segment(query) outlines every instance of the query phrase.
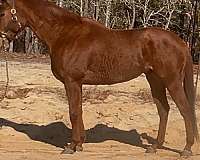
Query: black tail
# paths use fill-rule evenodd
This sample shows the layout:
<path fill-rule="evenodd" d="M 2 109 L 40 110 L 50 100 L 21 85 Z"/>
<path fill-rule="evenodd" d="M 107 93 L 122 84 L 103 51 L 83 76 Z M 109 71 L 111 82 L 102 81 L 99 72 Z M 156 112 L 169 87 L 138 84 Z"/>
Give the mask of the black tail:
<path fill-rule="evenodd" d="M 199 136 L 197 123 L 195 107 L 195 99 L 196 99 L 194 84 L 193 67 L 192 57 L 190 56 L 188 56 L 187 61 L 185 68 L 184 86 L 184 89 L 189 103 L 192 108 L 193 114 L 193 125 L 194 135 L 196 139 L 197 142 L 199 142 Z"/>

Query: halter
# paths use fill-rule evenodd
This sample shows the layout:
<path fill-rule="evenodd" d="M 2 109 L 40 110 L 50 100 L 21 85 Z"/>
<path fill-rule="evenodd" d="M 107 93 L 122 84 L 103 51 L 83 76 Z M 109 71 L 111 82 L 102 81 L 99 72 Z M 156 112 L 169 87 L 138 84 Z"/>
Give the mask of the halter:
<path fill-rule="evenodd" d="M 16 23 L 17 23 L 20 29 L 22 28 L 22 26 L 20 22 L 19 23 L 18 18 L 16 14 L 17 14 L 17 10 L 15 8 L 15 0 L 12 0 L 12 7 L 10 11 L 12 17 L 11 20 Z M 5 32 L 1 32 L 1 37 L 4 38 L 6 37 L 7 33 Z"/>
<path fill-rule="evenodd" d="M 12 16 L 12 21 L 17 22 L 20 28 L 22 28 L 22 26 L 20 22 L 18 20 L 17 14 L 16 16 L 17 10 L 15 8 L 15 0 L 12 0 L 12 10 L 11 8 L 10 12 Z"/>

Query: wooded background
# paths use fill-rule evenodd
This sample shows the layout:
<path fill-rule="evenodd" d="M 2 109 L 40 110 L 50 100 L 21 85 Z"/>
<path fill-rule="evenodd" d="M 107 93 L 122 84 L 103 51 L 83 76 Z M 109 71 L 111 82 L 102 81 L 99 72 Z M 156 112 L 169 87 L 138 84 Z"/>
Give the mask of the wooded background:
<path fill-rule="evenodd" d="M 105 25 L 106 27 L 114 29 L 129 29 L 141 27 L 159 26 L 167 30 L 171 30 L 175 32 L 182 38 L 190 44 L 194 58 L 196 54 L 200 51 L 200 11 L 199 13 L 200 7 L 199 0 L 50 0 L 55 3 L 61 7 L 65 8 L 82 16 L 88 17 L 96 20 Z M 10 44 L 10 51 L 18 52 L 31 53 L 48 53 L 48 47 L 35 36 L 33 32 L 29 28 L 25 28 L 27 29 L 21 33 L 15 41 Z"/>

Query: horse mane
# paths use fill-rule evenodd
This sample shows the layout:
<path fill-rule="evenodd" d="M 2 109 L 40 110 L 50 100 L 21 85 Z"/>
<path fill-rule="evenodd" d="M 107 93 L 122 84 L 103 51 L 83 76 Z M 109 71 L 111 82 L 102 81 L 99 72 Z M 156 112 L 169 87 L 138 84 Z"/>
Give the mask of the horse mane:
<path fill-rule="evenodd" d="M 40 12 L 42 11 L 44 15 L 46 14 L 49 16 L 45 16 L 41 18 L 44 18 L 48 21 L 52 23 L 58 23 L 56 24 L 66 23 L 67 21 L 74 22 L 80 22 L 81 17 L 74 13 L 66 10 L 66 9 L 60 7 L 56 5 L 52 2 L 50 2 L 46 0 L 24 0 L 27 7 L 31 9 L 33 9 L 34 7 L 35 13 L 36 15 L 40 17 L 42 17 L 41 16 Z M 30 3 L 27 3 L 28 2 Z"/>
<path fill-rule="evenodd" d="M 69 21 L 69 16 L 75 23 L 75 21 L 80 23 L 84 23 L 84 22 L 92 24 L 100 27 L 105 28 L 105 26 L 100 23 L 99 22 L 87 17 L 81 17 L 81 16 L 76 14 L 71 11 L 69 11 L 66 9 L 59 7 L 58 6 L 53 4 L 53 3 L 46 0 L 43 0 L 48 4 L 47 7 L 52 17 L 53 18 L 59 22 L 60 22 L 59 18 L 61 17 L 64 18 L 60 21 L 63 21 L 63 19 L 67 19 L 65 20 Z M 66 17 L 68 18 L 65 18 Z"/>
<path fill-rule="evenodd" d="M 62 26 L 66 24 L 78 24 L 93 25 L 106 29 L 106 27 L 102 24 L 90 18 L 86 17 L 81 17 L 81 16 L 77 14 L 67 10 L 67 9 L 59 7 L 60 6 L 55 5 L 55 3 L 51 2 L 50 2 L 47 0 L 19 0 L 19 2 L 21 1 L 24 3 L 21 3 L 27 7 L 23 7 L 28 11 L 25 12 L 29 12 L 31 15 L 31 11 L 35 13 L 32 13 L 37 16 L 39 19 L 35 20 L 39 23 L 43 23 L 42 20 L 44 20 L 50 24 L 51 26 L 56 25 Z"/>

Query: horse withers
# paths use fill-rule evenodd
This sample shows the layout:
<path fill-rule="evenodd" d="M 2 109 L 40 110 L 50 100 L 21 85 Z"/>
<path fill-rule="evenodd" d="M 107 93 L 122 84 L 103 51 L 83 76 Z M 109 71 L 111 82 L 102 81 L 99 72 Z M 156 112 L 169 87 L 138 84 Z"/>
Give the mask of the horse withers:
<path fill-rule="evenodd" d="M 54 76 L 64 84 L 69 102 L 69 112 L 72 125 L 72 135 L 71 144 L 66 146 L 64 153 L 70 153 L 83 150 L 82 144 L 84 143 L 85 137 L 84 125 L 82 115 L 82 85 L 86 84 L 93 85 L 108 85 L 128 81 L 135 78 L 144 73 L 149 83 L 154 101 L 157 107 L 160 120 L 158 133 L 156 143 L 147 148 L 147 152 L 156 152 L 156 149 L 162 146 L 164 142 L 169 111 L 170 107 L 167 100 L 166 93 L 167 89 L 184 119 L 186 131 L 186 144 L 181 155 L 186 156 L 192 155 L 191 147 L 194 143 L 195 138 L 199 140 L 198 130 L 195 112 L 195 106 L 194 102 L 195 98 L 194 92 L 193 71 L 192 60 L 189 49 L 183 40 L 178 37 L 175 33 L 158 28 L 147 28 L 128 30 L 114 30 L 108 29 L 96 21 L 76 15 L 45 0 L 0 0 L 0 28 L 1 34 L 6 36 L 9 40 L 13 40 L 16 34 L 28 26 L 36 33 L 38 37 L 46 42 L 50 49 L 51 66 Z"/>

